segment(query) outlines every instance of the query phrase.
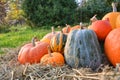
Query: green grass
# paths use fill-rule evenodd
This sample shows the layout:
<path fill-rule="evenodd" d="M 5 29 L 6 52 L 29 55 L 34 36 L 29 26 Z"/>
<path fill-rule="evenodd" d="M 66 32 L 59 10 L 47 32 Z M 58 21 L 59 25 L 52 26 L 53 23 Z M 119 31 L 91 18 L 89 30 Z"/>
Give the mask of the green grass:
<path fill-rule="evenodd" d="M 25 44 L 31 41 L 32 37 L 37 36 L 38 38 L 39 39 L 40 39 L 46 34 L 49 32 L 51 32 L 50 28 L 48 29 L 41 28 L 37 28 L 23 27 L 11 27 L 10 31 L 11 29 L 11 31 L 7 33 L 0 33 L 0 53 L 3 53 L 2 48 L 16 48 Z"/>

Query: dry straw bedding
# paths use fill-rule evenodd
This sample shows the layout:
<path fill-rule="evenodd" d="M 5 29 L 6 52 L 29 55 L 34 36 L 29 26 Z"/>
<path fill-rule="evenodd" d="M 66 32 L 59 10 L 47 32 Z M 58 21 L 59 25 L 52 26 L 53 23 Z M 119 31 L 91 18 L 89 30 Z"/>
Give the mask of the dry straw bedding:
<path fill-rule="evenodd" d="M 19 64 L 19 61 L 18 63 L 17 58 L 18 52 L 20 48 L 16 48 L 18 49 L 5 49 L 3 50 L 7 53 L 5 54 L 0 56 L 0 80 L 120 80 L 120 74 L 119 70 L 117 70 L 114 68 L 110 66 L 103 66 L 103 65 L 98 68 L 97 70 L 93 71 L 89 68 L 71 68 L 66 65 L 65 65 L 61 67 L 51 67 L 50 65 L 46 66 L 41 66 L 41 64 L 35 64 L 31 65 L 29 64 L 23 65 Z"/>

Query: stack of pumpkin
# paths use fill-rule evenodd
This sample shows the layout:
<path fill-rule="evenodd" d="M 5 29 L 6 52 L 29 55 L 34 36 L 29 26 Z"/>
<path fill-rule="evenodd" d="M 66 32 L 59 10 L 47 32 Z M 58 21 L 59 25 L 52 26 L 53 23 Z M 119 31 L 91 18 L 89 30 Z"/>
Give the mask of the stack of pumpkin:
<path fill-rule="evenodd" d="M 39 63 L 39 61 L 42 65 L 46 65 L 49 64 L 53 66 L 61 66 L 65 64 L 65 63 L 70 66 L 75 68 L 82 67 L 88 67 L 94 69 L 98 68 L 102 63 L 102 53 L 100 48 L 99 41 L 104 41 L 104 47 L 105 53 L 107 57 L 114 66 L 118 63 L 120 62 L 120 27 L 119 29 L 120 23 L 120 13 L 118 12 L 110 12 L 104 16 L 102 20 L 96 20 L 98 19 L 94 16 L 91 20 L 92 20 L 92 24 L 89 27 L 89 29 L 81 29 L 82 27 L 81 25 L 77 25 L 72 27 L 69 27 L 71 26 L 66 24 L 66 27 L 63 28 L 62 31 L 55 32 L 54 29 L 55 28 L 52 28 L 52 32 L 44 36 L 40 41 L 36 41 L 36 38 L 33 38 L 31 43 L 24 45 L 21 49 L 18 56 L 18 61 L 22 64 L 29 63 L 33 64 L 34 63 Z M 113 2 L 113 7 L 115 10 L 115 5 Z"/>

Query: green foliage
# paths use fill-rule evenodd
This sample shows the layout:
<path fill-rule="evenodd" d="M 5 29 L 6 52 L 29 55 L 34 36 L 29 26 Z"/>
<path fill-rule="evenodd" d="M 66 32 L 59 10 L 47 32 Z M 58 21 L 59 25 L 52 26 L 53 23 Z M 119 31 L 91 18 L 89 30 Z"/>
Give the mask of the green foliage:
<path fill-rule="evenodd" d="M 76 7 L 77 7 L 77 5 L 75 1 L 76 0 L 31 0 L 33 1 L 29 0 L 24 0 L 23 4 L 22 6 L 24 11 L 26 15 L 24 16 L 28 19 L 26 20 L 32 21 L 29 23 L 33 22 L 32 23 L 31 25 L 40 26 L 48 25 L 52 25 L 56 26 L 59 25 L 63 25 L 67 23 L 68 24 L 73 24 L 75 21 L 74 15 Z"/>
<path fill-rule="evenodd" d="M 112 11 L 112 9 L 111 5 L 107 4 L 106 1 L 102 0 L 88 0 L 83 6 L 78 9 L 76 16 L 78 17 L 79 15 L 79 19 L 76 20 L 81 21 L 83 21 L 88 22 L 92 16 L 94 16 L 96 13 L 98 15 L 97 18 L 100 19 L 107 13 L 111 11 Z"/>
<path fill-rule="evenodd" d="M 39 41 L 42 37 L 43 39 L 43 36 L 49 32 L 51 32 L 51 30 L 49 29 L 45 29 L 41 27 L 42 28 L 30 28 L 29 26 L 23 27 L 18 26 L 18 27 L 13 26 L 10 28 L 11 32 L 5 33 L 1 33 L 0 36 L 0 54 L 4 52 L 3 50 L 2 52 L 2 48 L 16 48 L 21 46 L 29 42 L 31 42 L 32 37 L 34 37 L 34 36 L 38 37 Z"/>

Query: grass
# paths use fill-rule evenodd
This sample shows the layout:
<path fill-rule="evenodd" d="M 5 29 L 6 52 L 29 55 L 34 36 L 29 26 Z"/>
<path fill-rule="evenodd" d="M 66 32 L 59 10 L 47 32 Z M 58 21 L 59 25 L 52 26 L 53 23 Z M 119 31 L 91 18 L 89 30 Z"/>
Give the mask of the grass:
<path fill-rule="evenodd" d="M 32 37 L 36 36 L 40 39 L 46 34 L 52 31 L 51 30 L 49 27 L 48 29 L 42 28 L 31 28 L 26 26 L 24 27 L 11 27 L 10 32 L 6 33 L 0 33 L 0 54 L 3 53 L 2 48 L 15 48 L 20 46 L 31 41 Z"/>

